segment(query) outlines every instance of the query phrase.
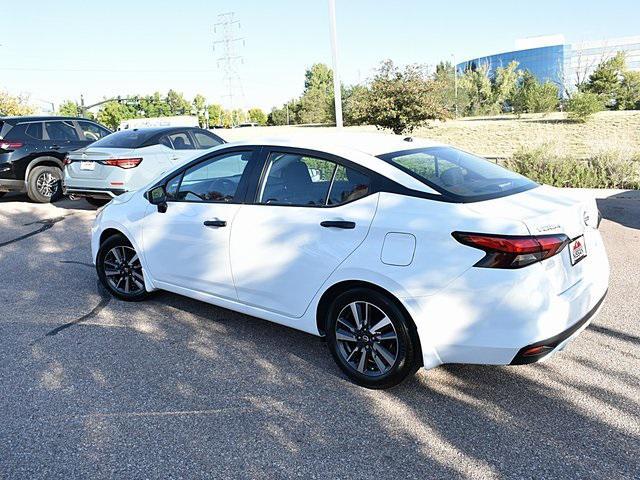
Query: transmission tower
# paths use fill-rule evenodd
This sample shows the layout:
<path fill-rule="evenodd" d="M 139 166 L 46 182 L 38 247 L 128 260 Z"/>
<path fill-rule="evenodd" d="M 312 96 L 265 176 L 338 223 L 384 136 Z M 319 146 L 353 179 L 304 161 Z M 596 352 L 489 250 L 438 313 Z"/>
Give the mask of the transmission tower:
<path fill-rule="evenodd" d="M 245 45 L 244 38 L 237 35 L 241 28 L 239 20 L 235 20 L 235 12 L 229 12 L 218 15 L 218 21 L 214 25 L 214 31 L 215 39 L 213 43 L 213 50 L 221 52 L 221 56 L 216 59 L 217 67 L 222 70 L 224 81 L 227 88 L 227 94 L 222 97 L 228 98 L 228 106 L 230 111 L 234 111 L 234 99 L 240 98 L 244 102 L 244 93 L 240 76 L 238 72 L 238 65 L 243 63 L 243 58 L 238 52 L 239 47 Z"/>

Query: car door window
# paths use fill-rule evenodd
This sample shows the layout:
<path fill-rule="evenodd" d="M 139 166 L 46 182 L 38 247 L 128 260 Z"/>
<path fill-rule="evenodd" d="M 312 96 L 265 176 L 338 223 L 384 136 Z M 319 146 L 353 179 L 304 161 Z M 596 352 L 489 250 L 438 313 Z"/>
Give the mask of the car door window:
<path fill-rule="evenodd" d="M 78 123 L 83 136 L 82 140 L 84 140 L 92 142 L 98 140 L 103 137 L 109 134 L 109 131 L 93 123 L 84 121 L 79 121 Z"/>
<path fill-rule="evenodd" d="M 214 147 L 219 145 L 222 143 L 215 135 L 205 132 L 196 131 L 192 132 L 194 136 L 196 141 L 201 149 L 206 149 Z"/>
<path fill-rule="evenodd" d="M 187 150 L 194 149 L 194 146 L 190 138 L 185 131 L 172 134 L 168 136 L 171 141 L 175 150 Z"/>
<path fill-rule="evenodd" d="M 332 183 L 328 201 L 328 205 L 339 205 L 353 201 L 368 195 L 370 188 L 370 178 L 366 175 L 353 169 L 338 164 Z"/>
<path fill-rule="evenodd" d="M 25 123 L 19 124 L 14 127 L 9 131 L 5 137 L 6 140 L 42 140 L 43 135 L 42 127 L 42 123 L 38 122 L 32 123 Z"/>
<path fill-rule="evenodd" d="M 59 141 L 78 141 L 78 136 L 75 127 L 71 121 L 51 121 L 49 122 L 45 122 L 45 128 L 47 132 L 48 136 L 50 140 Z"/>
<path fill-rule="evenodd" d="M 163 136 L 159 139 L 158 143 L 171 149 L 173 149 L 173 145 L 171 142 L 171 141 L 168 136 Z"/>
<path fill-rule="evenodd" d="M 194 166 L 185 171 L 177 188 L 173 187 L 172 180 L 167 184 L 168 190 L 174 189 L 175 193 L 171 194 L 175 200 L 198 202 L 230 202 L 234 200 L 243 174 L 252 155 L 252 151 L 231 152 L 224 155 L 213 157 Z"/>
<path fill-rule="evenodd" d="M 304 206 L 322 206 L 326 204 L 327 196 L 336 166 L 334 162 L 299 154 L 281 153 L 272 153 L 269 158 L 266 179 L 260 193 L 259 203 Z"/>

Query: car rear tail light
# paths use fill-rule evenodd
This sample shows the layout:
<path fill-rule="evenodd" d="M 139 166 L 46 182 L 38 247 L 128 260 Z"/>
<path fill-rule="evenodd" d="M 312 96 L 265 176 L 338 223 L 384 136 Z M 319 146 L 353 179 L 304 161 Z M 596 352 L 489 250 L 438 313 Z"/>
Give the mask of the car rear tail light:
<path fill-rule="evenodd" d="M 69 157 L 70 156 L 66 155 L 63 161 L 63 165 L 65 166 L 71 164 L 72 162 Z"/>
<path fill-rule="evenodd" d="M 129 158 L 125 159 L 111 159 L 101 162 L 105 165 L 114 166 L 125 169 L 135 168 L 142 162 L 142 158 Z"/>
<path fill-rule="evenodd" d="M 1 150 L 12 151 L 20 148 L 24 145 L 23 144 L 22 142 L 10 141 L 0 141 L 0 148 Z"/>
<path fill-rule="evenodd" d="M 465 245 L 482 250 L 487 254 L 473 266 L 478 267 L 512 269 L 521 268 L 551 257 L 557 254 L 571 241 L 565 234 L 534 236 L 510 236 L 461 232 L 453 232 L 453 237 L 459 242 Z"/>

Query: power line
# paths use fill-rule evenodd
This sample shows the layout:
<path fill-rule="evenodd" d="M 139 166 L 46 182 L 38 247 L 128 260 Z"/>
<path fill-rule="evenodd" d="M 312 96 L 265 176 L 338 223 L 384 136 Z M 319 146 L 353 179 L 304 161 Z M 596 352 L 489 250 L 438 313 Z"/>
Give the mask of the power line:
<path fill-rule="evenodd" d="M 241 27 L 239 20 L 235 19 L 235 12 L 223 13 L 218 15 L 218 22 L 214 24 L 213 32 L 217 39 L 213 43 L 213 47 L 214 51 L 221 50 L 222 55 L 216 59 L 218 68 L 222 69 L 224 81 L 227 88 L 227 94 L 223 96 L 228 98 L 228 102 L 229 110 L 234 111 L 234 98 L 241 97 L 244 101 L 244 93 L 240 76 L 238 72 L 237 66 L 243 63 L 243 58 L 238 52 L 238 46 L 244 46 L 244 38 L 237 35 Z"/>

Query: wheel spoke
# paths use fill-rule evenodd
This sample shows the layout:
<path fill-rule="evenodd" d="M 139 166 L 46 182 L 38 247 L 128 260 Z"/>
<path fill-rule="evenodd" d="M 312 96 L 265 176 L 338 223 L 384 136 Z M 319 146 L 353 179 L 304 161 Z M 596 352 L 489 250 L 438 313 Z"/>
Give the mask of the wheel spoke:
<path fill-rule="evenodd" d="M 128 276 L 125 276 L 125 281 L 124 290 L 126 293 L 130 293 L 130 280 Z"/>
<path fill-rule="evenodd" d="M 375 351 L 372 351 L 372 357 L 378 368 L 381 373 L 385 372 L 388 368 L 384 364 L 378 355 Z"/>
<path fill-rule="evenodd" d="M 391 340 L 396 340 L 397 338 L 395 331 L 393 331 L 383 334 L 382 334 L 378 337 L 377 337 L 380 341 Z"/>
<path fill-rule="evenodd" d="M 132 267 L 134 263 L 139 262 L 139 259 L 137 254 L 136 252 L 129 262 L 131 266 L 132 264 Z"/>
<path fill-rule="evenodd" d="M 113 276 L 120 275 L 120 272 L 116 270 L 104 270 L 105 276 Z"/>
<path fill-rule="evenodd" d="M 354 355 L 354 354 L 360 350 L 360 347 L 356 346 L 351 352 L 347 358 L 346 359 L 347 362 L 351 362 L 350 361 Z"/>
<path fill-rule="evenodd" d="M 143 276 L 139 273 L 137 271 L 133 271 L 132 274 L 134 278 L 141 282 L 145 281 L 144 280 Z"/>
<path fill-rule="evenodd" d="M 144 288 L 144 285 L 134 277 L 132 279 L 134 284 L 140 289 L 140 290 Z"/>
<path fill-rule="evenodd" d="M 111 250 L 112 253 L 118 264 L 123 262 L 123 260 L 120 254 L 117 249 L 118 248 L 115 248 Z"/>
<path fill-rule="evenodd" d="M 395 357 L 389 350 L 377 343 L 374 343 L 374 347 L 373 347 L 384 359 L 391 367 L 393 365 L 395 361 Z"/>
<path fill-rule="evenodd" d="M 385 326 L 391 324 L 391 322 L 389 318 L 385 315 L 384 317 L 373 326 L 371 327 L 370 332 L 375 333 Z"/>
<path fill-rule="evenodd" d="M 357 342 L 357 340 L 355 336 L 351 333 L 343 330 L 338 330 L 336 333 L 336 340 L 340 341 L 351 342 Z"/>
<path fill-rule="evenodd" d="M 364 373 L 364 370 L 366 362 L 367 355 L 368 353 L 366 349 L 362 349 L 362 353 L 357 369 L 359 372 Z"/>
<path fill-rule="evenodd" d="M 338 318 L 337 321 L 338 322 L 344 326 L 351 332 L 353 333 L 354 329 L 352 325 L 350 325 L 342 318 Z"/>
<path fill-rule="evenodd" d="M 356 323 L 357 328 L 361 328 L 363 326 L 362 325 L 356 302 L 354 302 L 350 304 L 351 311 L 353 316 Z"/>

